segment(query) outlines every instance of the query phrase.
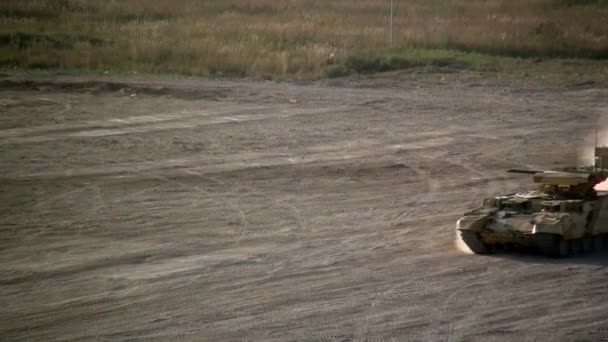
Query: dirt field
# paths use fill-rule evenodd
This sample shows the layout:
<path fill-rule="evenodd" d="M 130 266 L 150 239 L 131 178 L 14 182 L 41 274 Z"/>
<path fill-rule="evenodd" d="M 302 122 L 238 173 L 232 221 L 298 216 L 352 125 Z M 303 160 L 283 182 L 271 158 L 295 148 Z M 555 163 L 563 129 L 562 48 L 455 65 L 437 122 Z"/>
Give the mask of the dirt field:
<path fill-rule="evenodd" d="M 593 127 L 608 114 L 608 88 L 594 83 L 557 88 L 518 86 L 448 75 L 444 84 L 369 80 L 355 84 L 338 81 L 302 85 L 178 79 L 88 79 L 35 77 L 29 80 L 5 75 L 0 81 L 0 337 L 1 341 L 112 340 L 405 341 L 593 341 L 608 340 L 608 254 L 553 261 L 539 256 L 503 253 L 491 256 L 468 255 L 454 247 L 454 223 L 465 210 L 475 207 L 482 197 L 532 187 L 527 176 L 505 174 L 506 167 L 550 167 L 577 162 L 593 147 Z"/>

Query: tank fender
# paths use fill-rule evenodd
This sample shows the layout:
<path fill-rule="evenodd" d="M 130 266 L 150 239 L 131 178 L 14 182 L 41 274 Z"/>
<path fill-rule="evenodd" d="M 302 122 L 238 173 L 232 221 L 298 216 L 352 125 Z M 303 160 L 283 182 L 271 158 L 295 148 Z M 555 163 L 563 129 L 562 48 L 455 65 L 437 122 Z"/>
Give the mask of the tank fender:
<path fill-rule="evenodd" d="M 467 215 L 458 220 L 456 230 L 465 230 L 479 232 L 485 227 L 488 221 L 488 215 Z"/>

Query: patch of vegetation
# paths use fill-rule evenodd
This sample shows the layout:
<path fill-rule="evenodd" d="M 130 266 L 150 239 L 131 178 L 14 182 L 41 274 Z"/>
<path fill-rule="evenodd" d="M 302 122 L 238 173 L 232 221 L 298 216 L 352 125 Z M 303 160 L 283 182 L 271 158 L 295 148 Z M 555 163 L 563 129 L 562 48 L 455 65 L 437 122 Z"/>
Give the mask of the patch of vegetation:
<path fill-rule="evenodd" d="M 32 9 L 14 8 L 10 8 L 0 13 L 0 17 L 15 19 L 30 19 L 28 18 L 39 20 L 50 20 L 55 18 L 60 14 L 55 12 L 54 12 L 43 9 L 38 9 L 34 8 Z"/>
<path fill-rule="evenodd" d="M 608 6 L 608 0 L 554 0 L 555 5 L 571 7 L 574 6 Z"/>
<path fill-rule="evenodd" d="M 473 43 L 466 43 L 454 41 L 447 42 L 441 47 L 449 50 L 473 53 L 480 53 L 501 57 L 540 58 L 583 58 L 601 60 L 608 59 L 608 46 L 596 45 L 598 46 L 580 46 L 575 43 L 569 43 L 566 38 L 561 45 L 547 44 L 547 42 L 568 34 L 561 30 L 555 25 L 550 23 L 548 24 L 540 23 L 528 37 L 530 43 L 524 44 L 480 45 Z M 422 43 L 413 45 L 421 48 L 434 49 L 432 45 Z"/>
<path fill-rule="evenodd" d="M 13 33 L 0 33 L 0 47 L 11 47 L 19 49 L 24 49 L 39 46 L 37 47 L 42 47 L 58 49 L 73 49 L 77 43 L 85 43 L 97 47 L 108 43 L 104 40 L 99 38 L 80 35 L 57 35 L 53 36 L 44 34 L 40 34 L 21 32 L 15 32 Z"/>
<path fill-rule="evenodd" d="M 113 18 L 114 21 L 127 23 L 130 22 L 149 22 L 165 20 L 170 20 L 174 18 L 169 15 L 165 15 L 157 13 L 117 13 Z"/>
<path fill-rule="evenodd" d="M 486 54 L 449 49 L 417 48 L 412 47 L 406 48 L 392 49 L 370 53 L 366 55 L 350 56 L 328 69 L 327 77 L 338 77 L 356 73 L 361 74 L 366 74 L 397 70 L 418 67 L 435 67 L 439 69 L 450 70 L 469 70 L 484 71 L 491 70 L 500 58 L 495 56 Z"/>
<path fill-rule="evenodd" d="M 42 70 L 57 69 L 61 67 L 62 66 L 58 63 L 53 63 L 37 62 L 27 63 L 27 68 L 29 69 L 38 70 Z"/>
<path fill-rule="evenodd" d="M 4 0 L 2 4 L 0 4 L 0 18 L 17 19 L 33 19 L 42 21 L 47 20 L 52 20 L 62 16 L 64 13 L 75 12 L 85 12 L 92 9 L 87 8 L 86 5 L 77 1 L 63 0 L 43 1 L 31 0 L 27 1 L 9 0 Z"/>
<path fill-rule="evenodd" d="M 0 46 L 4 67 L 55 66 L 85 70 L 111 70 L 121 72 L 175 73 L 193 75 L 243 76 L 268 79 L 282 78 L 313 79 L 327 76 L 336 77 L 357 73 L 371 73 L 422 66 L 445 67 L 456 66 L 473 70 L 517 70 L 515 66 L 534 65 L 536 60 L 585 59 L 594 67 L 608 60 L 608 0 L 529 0 L 525 1 L 415 0 L 395 2 L 394 33 L 394 49 L 388 49 L 388 1 L 316 0 L 297 1 L 287 0 L 136 0 L 124 1 L 40 0 L 0 0 Z"/>
<path fill-rule="evenodd" d="M 389 57 L 381 56 L 370 57 L 352 56 L 347 58 L 345 64 L 346 68 L 357 73 L 365 74 L 389 71 L 391 70 L 402 69 L 414 66 L 413 62 L 398 56 L 387 56 Z"/>
<path fill-rule="evenodd" d="M 21 64 L 19 60 L 15 58 L 7 57 L 0 57 L 0 67 L 5 68 L 7 68 L 11 69 L 16 68 Z"/>

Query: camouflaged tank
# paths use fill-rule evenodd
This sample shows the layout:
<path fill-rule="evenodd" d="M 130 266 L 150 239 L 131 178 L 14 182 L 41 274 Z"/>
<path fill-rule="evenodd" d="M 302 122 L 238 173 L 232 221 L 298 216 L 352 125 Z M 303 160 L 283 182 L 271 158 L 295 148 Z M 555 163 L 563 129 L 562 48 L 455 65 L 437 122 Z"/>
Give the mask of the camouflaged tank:
<path fill-rule="evenodd" d="M 549 256 L 560 257 L 602 249 L 608 246 L 608 194 L 598 193 L 594 186 L 606 180 L 608 172 L 600 167 L 608 164 L 608 147 L 596 148 L 596 166 L 583 168 L 568 168 L 552 171 L 509 170 L 510 172 L 532 174 L 534 182 L 538 184 L 538 189 L 530 191 L 506 195 L 485 199 L 482 207 L 466 213 L 457 223 L 456 227 L 459 237 L 476 254 L 490 254 L 497 246 L 516 246 L 536 249 Z"/>

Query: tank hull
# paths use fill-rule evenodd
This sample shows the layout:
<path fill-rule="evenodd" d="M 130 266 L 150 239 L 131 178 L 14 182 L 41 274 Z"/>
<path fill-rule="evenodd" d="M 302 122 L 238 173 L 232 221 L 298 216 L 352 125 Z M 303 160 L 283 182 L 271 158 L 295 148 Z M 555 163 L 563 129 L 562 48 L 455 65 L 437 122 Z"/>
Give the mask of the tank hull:
<path fill-rule="evenodd" d="M 512 212 L 502 211 L 497 208 L 480 208 L 468 213 L 457 222 L 456 228 L 459 238 L 476 254 L 487 254 L 503 246 L 514 247 L 538 251 L 549 256 L 562 257 L 595 251 L 608 246 L 608 196 L 600 196 L 593 200 L 578 200 L 556 201 L 549 203 L 557 206 L 561 206 L 562 210 L 557 212 L 537 211 Z M 536 202 L 547 204 L 546 200 L 540 199 Z"/>

